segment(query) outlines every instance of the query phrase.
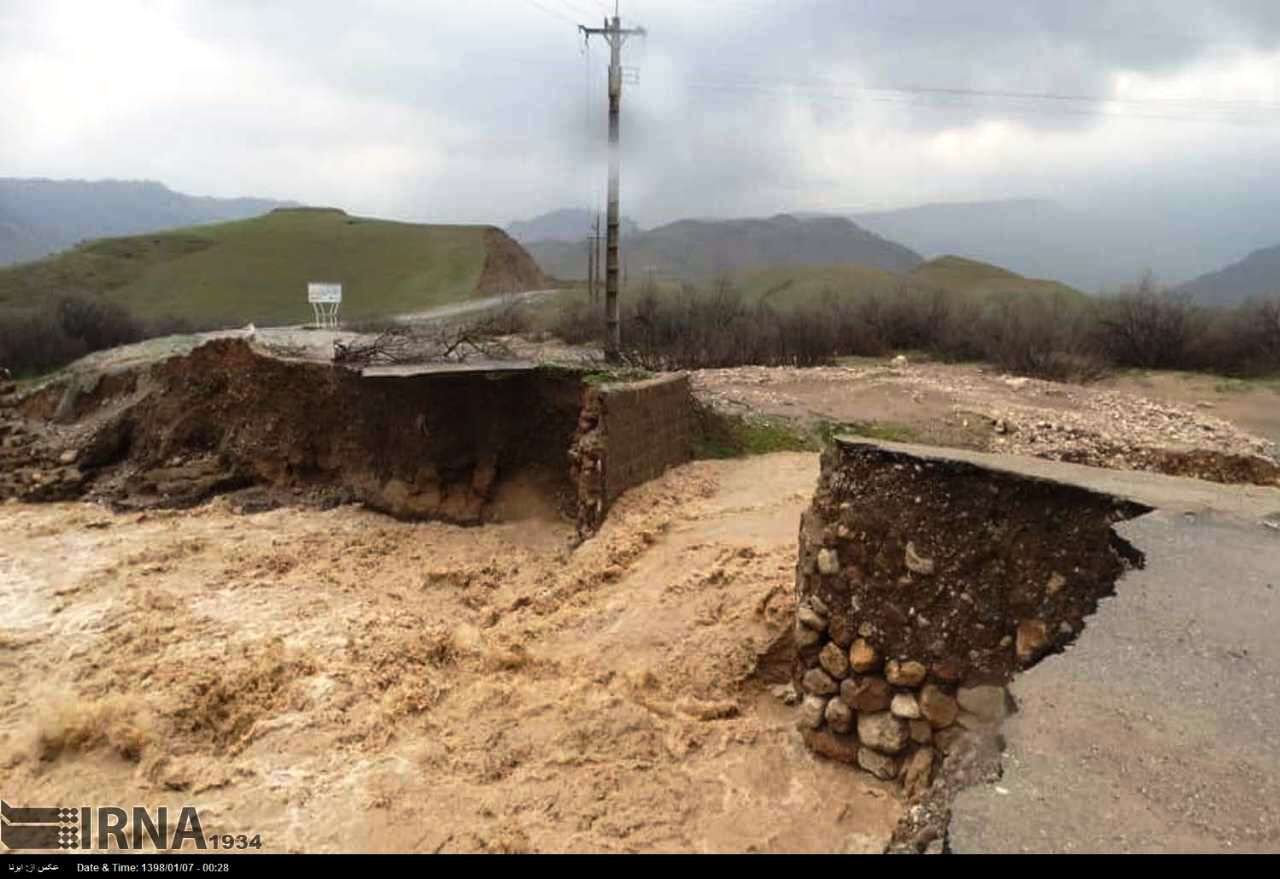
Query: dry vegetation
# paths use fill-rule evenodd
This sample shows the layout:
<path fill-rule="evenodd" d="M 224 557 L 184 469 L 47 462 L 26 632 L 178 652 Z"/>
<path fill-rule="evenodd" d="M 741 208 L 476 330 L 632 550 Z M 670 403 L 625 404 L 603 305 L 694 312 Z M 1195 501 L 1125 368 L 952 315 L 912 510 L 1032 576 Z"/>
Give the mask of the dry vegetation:
<path fill-rule="evenodd" d="M 1148 279 L 1114 296 L 1094 299 L 1071 291 L 1003 292 L 961 292 L 904 287 L 891 291 L 829 291 L 817 300 L 788 308 L 765 297 L 752 301 L 726 280 L 702 290 L 687 286 L 679 293 L 665 294 L 650 286 L 623 308 L 624 357 L 647 369 L 694 369 L 760 365 L 812 366 L 830 363 L 841 356 L 882 356 L 894 350 L 917 350 L 951 361 L 983 360 L 1015 373 L 1058 380 L 1092 379 L 1113 368 L 1152 368 L 1209 371 L 1229 375 L 1259 375 L 1280 371 L 1280 297 L 1258 300 L 1233 309 L 1208 308 L 1160 291 Z M 597 309 L 578 299 L 563 306 L 552 330 L 570 343 L 598 341 L 602 327 Z"/>
<path fill-rule="evenodd" d="M 36 307 L 0 308 L 0 365 L 16 376 L 38 374 L 62 366 L 86 354 L 165 335 L 194 332 L 197 328 L 183 320 L 141 320 L 122 305 L 93 294 L 71 292 L 51 296 L 44 305 Z"/>

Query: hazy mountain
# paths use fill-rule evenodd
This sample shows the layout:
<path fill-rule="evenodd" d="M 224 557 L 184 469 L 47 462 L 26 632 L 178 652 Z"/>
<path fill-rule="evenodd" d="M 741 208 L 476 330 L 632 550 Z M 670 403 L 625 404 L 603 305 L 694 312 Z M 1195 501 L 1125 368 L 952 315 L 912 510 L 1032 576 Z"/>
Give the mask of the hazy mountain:
<path fill-rule="evenodd" d="M 0 265 L 33 260 L 67 248 L 87 239 L 135 234 L 205 223 L 253 217 L 290 203 L 250 198 L 223 199 L 189 196 L 172 191 L 160 183 L 145 181 L 88 181 L 0 178 Z"/>
<path fill-rule="evenodd" d="M 1261 203 L 1232 197 L 1189 204 L 1145 198 L 1139 193 L 1125 199 L 1118 194 L 1115 202 L 1086 209 L 1069 208 L 1052 201 L 1035 199 L 926 205 L 900 210 L 854 214 L 854 220 L 872 231 L 901 242 L 929 257 L 955 254 L 1001 265 L 1024 275 L 1056 279 L 1092 293 L 1134 283 L 1146 270 L 1153 270 L 1159 280 L 1168 283 L 1194 276 L 1236 259 L 1249 250 L 1280 238 L 1280 227 Z"/>
<path fill-rule="evenodd" d="M 1196 300 L 1207 304 L 1226 305 L 1238 304 L 1252 297 L 1280 293 L 1280 245 L 1253 251 L 1245 258 L 1216 271 L 1203 275 L 1180 287 L 1179 291 L 1191 294 Z"/>
<path fill-rule="evenodd" d="M 523 244 L 542 241 L 581 242 L 585 245 L 586 238 L 593 230 L 596 215 L 590 211 L 582 209 L 562 209 L 547 213 L 526 221 L 512 221 L 506 230 L 511 237 Z M 629 218 L 622 217 L 620 221 L 621 234 L 628 237 L 640 232 L 640 227 Z M 600 216 L 600 233 L 605 235 L 605 218 Z"/>
<path fill-rule="evenodd" d="M 622 256 L 625 273 L 634 279 L 651 272 L 657 277 L 668 279 L 704 280 L 726 272 L 740 272 L 778 266 L 825 265 L 854 263 L 904 273 L 922 262 L 919 253 L 867 231 L 846 218 L 832 217 L 801 219 L 786 214 L 766 219 L 714 220 L 684 220 L 622 238 Z M 586 276 L 586 249 L 580 244 L 542 242 L 525 245 L 547 274 L 564 279 L 579 279 Z"/>

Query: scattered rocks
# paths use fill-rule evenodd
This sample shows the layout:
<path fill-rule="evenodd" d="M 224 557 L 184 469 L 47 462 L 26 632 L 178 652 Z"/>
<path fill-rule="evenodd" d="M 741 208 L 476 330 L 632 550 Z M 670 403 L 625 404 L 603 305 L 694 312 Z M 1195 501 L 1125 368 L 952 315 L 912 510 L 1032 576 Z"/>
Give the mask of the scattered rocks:
<path fill-rule="evenodd" d="M 63 452 L 58 458 L 59 463 L 66 465 L 73 464 L 77 459 L 80 453 L 75 449 L 70 449 Z"/>
<path fill-rule="evenodd" d="M 825 672 L 817 667 L 806 672 L 802 679 L 802 686 L 807 693 L 817 696 L 830 696 L 836 694 L 839 690 L 839 685 Z"/>
<path fill-rule="evenodd" d="M 892 697 L 890 710 L 893 716 L 908 720 L 915 720 L 921 718 L 921 710 L 916 698 L 912 693 L 897 693 Z"/>
<path fill-rule="evenodd" d="M 873 646 L 868 643 L 864 638 L 859 638 L 853 642 L 849 652 L 849 658 L 852 669 L 859 674 L 864 674 L 878 669 L 880 665 L 880 656 Z"/>
<path fill-rule="evenodd" d="M 838 680 L 848 677 L 850 670 L 850 663 L 845 651 L 836 644 L 829 642 L 824 646 L 819 654 L 819 662 L 823 669 L 834 679 Z"/>
<path fill-rule="evenodd" d="M 927 669 L 923 664 L 915 661 L 908 661 L 890 660 L 886 666 L 886 676 L 889 682 L 895 686 L 913 688 L 918 686 L 924 681 L 927 674 Z"/>
<path fill-rule="evenodd" d="M 909 732 L 906 724 L 888 712 L 859 713 L 857 720 L 857 730 L 860 741 L 866 746 L 884 754 L 898 754 L 905 748 L 909 740 Z"/>

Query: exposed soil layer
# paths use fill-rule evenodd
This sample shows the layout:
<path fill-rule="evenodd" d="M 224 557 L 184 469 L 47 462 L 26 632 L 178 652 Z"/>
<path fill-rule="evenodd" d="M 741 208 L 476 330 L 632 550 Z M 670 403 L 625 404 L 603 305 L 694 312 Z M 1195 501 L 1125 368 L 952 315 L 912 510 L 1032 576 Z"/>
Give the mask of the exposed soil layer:
<path fill-rule="evenodd" d="M 124 507 L 189 506 L 215 493 L 259 485 L 330 504 L 354 500 L 399 517 L 436 519 L 473 524 L 501 515 L 504 506 L 539 500 L 547 509 L 571 511 L 574 503 L 566 456 L 577 425 L 582 385 L 576 376 L 565 371 L 516 373 L 497 378 L 487 375 L 433 375 L 372 379 L 324 364 L 283 360 L 258 354 L 244 340 L 221 339 L 143 369 L 107 376 L 77 377 L 27 398 L 5 416 L 7 427 L 0 493 L 36 500 L 66 499 L 86 492 Z"/>
<path fill-rule="evenodd" d="M 1114 532 L 1115 523 L 1150 511 L 1145 506 L 1050 481 L 985 469 L 965 462 L 922 458 L 854 440 L 837 440 L 824 453 L 817 493 L 801 520 L 793 682 L 804 697 L 797 723 L 814 752 L 902 783 L 909 805 L 895 835 L 895 851 L 943 851 L 952 800 L 961 788 L 1000 776 L 1000 722 L 1015 708 L 1005 688 L 1015 674 L 1073 641 L 1128 567 L 1142 564 L 1142 556 Z"/>
<path fill-rule="evenodd" d="M 823 472 L 812 507 L 802 516 L 799 567 L 802 595 L 819 597 L 850 638 L 861 637 L 887 657 L 918 661 L 942 672 L 942 680 L 969 684 L 1006 683 L 1015 670 L 1030 663 L 1018 656 L 1020 626 L 1024 644 L 1032 628 L 1046 633 L 1035 651 L 1035 660 L 1076 637 L 1101 598 L 1114 593 L 1116 581 L 1136 557 L 1113 532 L 1112 524 L 1145 512 L 1146 508 L 1072 487 L 984 470 L 961 462 L 926 461 L 869 445 L 837 442 L 825 452 Z M 819 567 L 819 554 L 825 550 L 835 567 Z"/>
<path fill-rule="evenodd" d="M 485 230 L 486 260 L 476 286 L 476 294 L 490 296 L 549 288 L 551 284 L 533 259 L 524 248 L 500 229 L 489 228 Z"/>

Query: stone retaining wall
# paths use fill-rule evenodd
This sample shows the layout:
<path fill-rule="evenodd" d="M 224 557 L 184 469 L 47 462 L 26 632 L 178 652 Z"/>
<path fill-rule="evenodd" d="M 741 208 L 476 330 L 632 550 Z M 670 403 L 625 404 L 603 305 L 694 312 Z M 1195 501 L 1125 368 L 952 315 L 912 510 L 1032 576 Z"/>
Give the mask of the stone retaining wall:
<path fill-rule="evenodd" d="M 1144 512 L 1142 508 L 1071 487 L 983 469 L 958 462 L 929 460 L 854 441 L 839 440 L 825 451 L 815 501 L 802 517 L 797 575 L 794 683 L 802 698 L 798 723 L 810 748 L 828 757 L 854 764 L 880 778 L 901 780 L 909 796 L 928 789 L 938 760 L 960 742 L 993 734 L 1013 706 L 1004 687 L 1014 673 L 1074 639 L 1100 598 L 1111 593 L 1128 560 L 1111 527 L 1114 522 Z"/>
<path fill-rule="evenodd" d="M 578 489 L 580 533 L 589 533 L 598 528 L 611 504 L 628 489 L 659 476 L 668 468 L 691 459 L 693 438 L 693 402 L 688 375 L 677 374 L 639 382 L 587 386 L 577 434 L 571 453 L 572 477 Z"/>

